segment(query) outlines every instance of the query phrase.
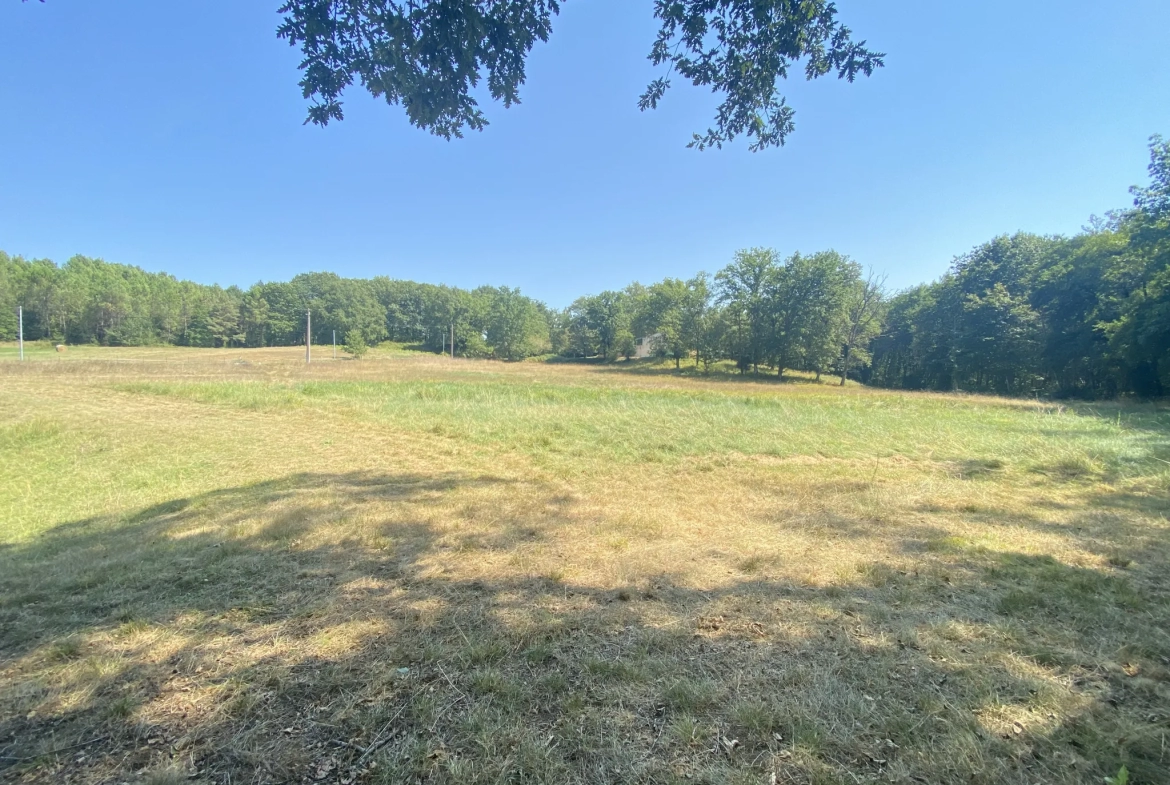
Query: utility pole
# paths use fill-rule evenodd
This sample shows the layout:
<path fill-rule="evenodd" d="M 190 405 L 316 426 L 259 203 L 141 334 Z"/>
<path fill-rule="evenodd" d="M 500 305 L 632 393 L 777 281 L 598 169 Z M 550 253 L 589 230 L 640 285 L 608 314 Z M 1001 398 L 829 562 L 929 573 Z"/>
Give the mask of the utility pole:
<path fill-rule="evenodd" d="M 19 356 L 20 361 L 24 361 L 23 329 L 23 310 L 22 306 L 18 306 L 18 334 Z"/>
<path fill-rule="evenodd" d="M 454 335 L 454 325 L 452 322 L 450 336 L 451 334 L 451 341 L 450 346 L 451 358 L 453 359 L 455 358 Z"/>
<path fill-rule="evenodd" d="M 311 363 L 311 310 L 307 309 L 306 334 L 306 364 Z"/>

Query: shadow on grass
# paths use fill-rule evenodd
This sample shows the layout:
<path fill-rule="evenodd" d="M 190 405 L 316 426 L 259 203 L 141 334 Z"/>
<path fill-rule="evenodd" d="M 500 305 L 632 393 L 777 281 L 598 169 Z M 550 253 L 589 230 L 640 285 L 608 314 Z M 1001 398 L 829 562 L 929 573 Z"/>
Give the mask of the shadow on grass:
<path fill-rule="evenodd" d="M 515 494 L 510 482 L 485 476 L 352 474 L 305 474 L 173 500 L 121 516 L 68 523 L 0 553 L 0 775 L 24 782 L 107 782 L 171 770 L 209 782 L 352 782 L 565 783 L 783 782 L 1098 783 L 1126 762 L 1136 783 L 1169 782 L 1164 736 L 1170 731 L 1165 542 L 1141 551 L 1142 564 L 1110 572 L 1067 565 L 1050 557 L 987 551 L 919 527 L 890 533 L 918 557 L 913 571 L 873 562 L 827 587 L 769 579 L 766 561 L 747 560 L 719 586 L 692 586 L 685 565 L 666 565 L 615 584 L 569 579 L 552 567 L 526 568 L 536 546 L 555 552 L 564 528 L 579 525 L 572 499 L 554 492 Z M 830 525 L 848 535 L 869 524 L 835 519 Z M 1157 539 L 1103 518 L 1124 537 Z"/>
<path fill-rule="evenodd" d="M 690 361 L 682 363 L 677 369 L 672 362 L 651 358 L 610 361 L 599 358 L 557 358 L 545 361 L 551 363 L 592 367 L 602 372 L 637 376 L 691 378 L 702 380 L 744 383 L 753 382 L 772 385 L 777 384 L 794 384 L 839 387 L 839 377 L 824 375 L 818 380 L 807 374 L 789 371 L 781 378 L 775 371 L 762 369 L 758 372 L 749 371 L 742 373 L 721 363 L 706 370 Z"/>

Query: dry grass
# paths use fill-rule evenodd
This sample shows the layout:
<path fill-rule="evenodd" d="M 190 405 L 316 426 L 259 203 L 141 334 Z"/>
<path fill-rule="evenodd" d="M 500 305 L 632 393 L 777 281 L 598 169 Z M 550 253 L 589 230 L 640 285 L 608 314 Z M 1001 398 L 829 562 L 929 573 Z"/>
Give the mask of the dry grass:
<path fill-rule="evenodd" d="M 1077 407 L 745 380 L 679 378 L 659 368 L 456 362 L 389 351 L 363 361 L 300 363 L 297 350 L 71 350 L 0 371 L 0 677 L 0 778 L 20 782 L 634 783 L 713 782 L 1099 783 L 1126 763 L 1134 783 L 1170 782 L 1170 572 L 1170 413 L 1147 406 Z"/>

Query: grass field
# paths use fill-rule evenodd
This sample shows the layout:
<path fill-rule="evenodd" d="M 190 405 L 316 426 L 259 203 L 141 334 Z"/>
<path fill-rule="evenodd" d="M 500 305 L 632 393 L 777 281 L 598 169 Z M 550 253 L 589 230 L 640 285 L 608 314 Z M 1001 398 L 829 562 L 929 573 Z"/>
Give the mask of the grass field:
<path fill-rule="evenodd" d="M 364 361 L 302 361 L 300 350 L 71 349 L 60 356 L 39 346 L 19 365 L 7 346 L 0 371 L 0 780 L 45 783 L 868 783 L 1096 783 L 1127 767 L 1131 784 L 1170 782 L 1170 411 L 1150 405 L 1078 405 L 890 392 L 808 383 L 675 377 L 667 368 L 461 361 L 380 350 Z"/>

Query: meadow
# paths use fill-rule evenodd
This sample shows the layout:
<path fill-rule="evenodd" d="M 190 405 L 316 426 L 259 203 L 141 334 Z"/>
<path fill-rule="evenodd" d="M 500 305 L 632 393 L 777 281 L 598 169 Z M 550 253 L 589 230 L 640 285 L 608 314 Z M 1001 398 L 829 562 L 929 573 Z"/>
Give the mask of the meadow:
<path fill-rule="evenodd" d="M 468 361 L 382 348 L 362 360 L 332 359 L 326 347 L 305 367 L 302 349 L 33 348 L 23 364 L 6 345 L 0 369 L 0 780 L 24 783 L 753 783 L 1096 783 L 1126 768 L 1130 783 L 1170 783 L 1170 412 L 1154 403 L 1083 404 L 872 390 L 858 385 L 674 374 L 668 365 Z"/>

